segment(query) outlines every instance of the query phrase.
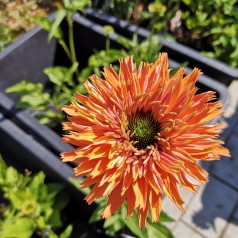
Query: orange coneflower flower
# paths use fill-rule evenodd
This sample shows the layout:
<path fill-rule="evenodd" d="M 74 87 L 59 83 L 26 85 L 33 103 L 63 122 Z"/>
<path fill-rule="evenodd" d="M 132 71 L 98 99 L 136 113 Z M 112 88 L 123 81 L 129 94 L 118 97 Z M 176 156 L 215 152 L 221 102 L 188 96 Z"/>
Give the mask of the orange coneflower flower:
<path fill-rule="evenodd" d="M 218 160 L 221 155 L 229 156 L 228 150 L 222 147 L 223 142 L 217 139 L 218 135 L 217 131 L 222 128 L 222 125 L 208 125 L 207 122 L 222 113 L 221 102 L 214 102 L 215 93 L 211 91 L 195 95 L 197 91 L 195 84 L 201 73 L 196 67 L 188 76 L 183 76 L 185 69 L 181 67 L 171 78 L 169 74 L 167 53 L 162 53 L 154 64 L 141 63 L 137 69 L 132 56 L 120 61 L 119 75 L 111 67 L 105 68 L 103 74 L 105 81 L 93 74 L 85 84 L 89 97 L 79 94 L 75 94 L 76 101 L 62 109 L 69 115 L 69 122 L 63 123 L 65 130 L 69 130 L 69 135 L 65 135 L 63 140 L 76 146 L 74 151 L 61 153 L 64 162 L 70 161 L 81 162 L 74 170 L 76 176 L 88 176 L 82 183 L 82 187 L 94 186 L 89 194 L 85 198 L 89 204 L 101 197 L 109 197 L 106 206 L 102 213 L 102 218 L 108 218 L 120 207 L 123 201 L 127 200 L 127 220 L 131 217 L 134 209 L 136 209 L 139 217 L 139 224 L 142 229 L 145 225 L 149 209 L 151 211 L 153 222 L 158 221 L 161 209 L 162 196 L 166 195 L 184 212 L 183 201 L 179 194 L 177 187 L 179 185 L 193 192 L 200 183 L 208 182 L 207 173 L 196 162 L 203 160 Z"/>

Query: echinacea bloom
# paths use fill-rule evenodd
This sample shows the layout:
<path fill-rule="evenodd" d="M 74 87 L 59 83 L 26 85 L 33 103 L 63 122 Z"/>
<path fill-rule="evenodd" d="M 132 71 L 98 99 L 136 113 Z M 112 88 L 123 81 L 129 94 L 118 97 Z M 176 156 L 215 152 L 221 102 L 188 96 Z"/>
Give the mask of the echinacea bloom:
<path fill-rule="evenodd" d="M 222 125 L 210 125 L 206 123 L 222 113 L 222 103 L 218 101 L 214 102 L 215 93 L 210 91 L 198 94 L 195 84 L 201 73 L 196 67 L 188 76 L 183 76 L 185 69 L 181 68 L 170 78 L 168 66 L 168 56 L 163 52 L 153 64 L 141 62 L 137 69 L 132 57 L 128 57 L 120 61 L 119 73 L 115 72 L 112 66 L 103 70 L 104 80 L 93 74 L 85 84 L 89 97 L 77 93 L 73 96 L 77 99 L 70 105 L 63 107 L 63 111 L 67 113 L 69 122 L 63 122 L 64 130 L 69 130 L 69 134 L 63 137 L 64 141 L 76 146 L 75 150 L 61 154 L 64 162 L 81 162 L 74 170 L 75 176 L 87 176 L 82 183 L 82 188 L 94 185 L 91 191 L 85 198 L 89 204 L 98 198 L 108 197 L 107 203 L 102 213 L 102 218 L 107 218 L 117 211 L 123 202 L 127 201 L 127 219 L 131 218 L 134 208 L 138 214 L 140 227 L 144 228 L 147 216 L 150 209 L 153 223 L 158 221 L 161 209 L 162 196 L 166 194 L 184 213 L 183 202 L 177 189 L 178 185 L 196 193 L 197 186 L 208 181 L 206 172 L 196 163 L 202 160 L 206 161 L 219 159 L 221 155 L 229 156 L 229 151 L 222 146 L 223 142 L 217 138 Z"/>

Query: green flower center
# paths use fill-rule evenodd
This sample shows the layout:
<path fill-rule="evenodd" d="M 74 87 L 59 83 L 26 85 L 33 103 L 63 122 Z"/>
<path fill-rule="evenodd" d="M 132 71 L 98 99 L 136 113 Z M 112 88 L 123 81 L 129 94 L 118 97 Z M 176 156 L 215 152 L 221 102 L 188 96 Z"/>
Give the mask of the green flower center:
<path fill-rule="evenodd" d="M 143 110 L 139 110 L 134 114 L 130 115 L 128 118 L 128 130 L 130 130 L 130 140 L 136 142 L 134 145 L 137 149 L 144 149 L 148 146 L 153 145 L 156 141 L 156 137 L 158 133 L 160 130 L 160 125 L 158 121 L 156 120 L 151 111 L 144 112 Z"/>

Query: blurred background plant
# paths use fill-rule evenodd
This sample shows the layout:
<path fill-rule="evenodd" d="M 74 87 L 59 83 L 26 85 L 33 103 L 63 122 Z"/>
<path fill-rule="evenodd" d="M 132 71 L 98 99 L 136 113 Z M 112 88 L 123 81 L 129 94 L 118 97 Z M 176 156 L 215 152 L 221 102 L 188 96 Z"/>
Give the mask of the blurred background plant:
<path fill-rule="evenodd" d="M 181 19 L 182 22 L 181 26 L 175 29 L 176 34 L 175 35 L 178 40 L 200 50 L 204 55 L 221 60 L 221 61 L 225 62 L 233 67 L 238 67 L 238 0 L 214 0 L 210 1 L 200 0 L 183 0 Z"/>
<path fill-rule="evenodd" d="M 43 172 L 39 172 L 33 175 L 28 171 L 26 171 L 25 175 L 19 173 L 15 168 L 6 165 L 0 154 L 0 187 L 1 193 L 0 216 L 0 238 L 7 238 L 11 237 L 22 238 L 38 237 L 41 238 L 47 237 L 56 238 L 69 238 L 72 231 L 72 225 L 69 225 L 62 230 L 62 209 L 69 203 L 69 196 L 63 192 L 63 185 L 56 183 L 45 183 L 45 175 Z"/>
<path fill-rule="evenodd" d="M 0 4 L 0 50 L 17 38 L 24 32 L 32 28 L 34 24 L 33 17 L 40 16 L 46 16 L 52 9 L 59 8 L 64 8 L 75 12 L 82 9 L 86 6 L 91 6 L 97 8 L 99 12 L 109 14 L 125 20 L 131 23 L 146 27 L 154 33 L 159 33 L 168 38 L 183 43 L 196 49 L 206 56 L 220 60 L 228 64 L 233 67 L 238 67 L 238 0 L 212 0 L 208 2 L 205 0 L 145 0 L 89 0 L 85 1 L 73 0 L 44 0 L 2 0 Z M 63 16 L 63 10 L 60 15 Z"/>
<path fill-rule="evenodd" d="M 200 51 L 205 55 L 222 61 L 233 67 L 238 67 L 238 0 L 212 0 L 208 1 L 204 0 L 153 0 L 155 1 L 139 0 L 135 1 L 131 0 L 105 0 L 103 1 L 93 0 L 93 6 L 98 9 L 99 12 L 109 14 L 125 20 L 131 23 L 146 27 L 154 32 L 157 32 L 168 38 L 182 43 Z"/>
<path fill-rule="evenodd" d="M 1 0 L 0 5 L 0 51 L 7 45 L 19 37 L 23 33 L 28 30 L 32 28 L 35 24 L 32 17 L 39 16 L 45 16 L 52 10 L 53 10 L 57 0 L 45 0 L 47 1 L 39 0 Z"/>
<path fill-rule="evenodd" d="M 180 5 L 180 1 L 174 0 L 154 0 L 156 1 L 150 0 L 135 0 L 137 1 L 129 0 L 92 0 L 92 4 L 94 8 L 98 9 L 99 13 L 106 13 L 127 21 L 127 22 L 138 25 L 147 27 L 151 30 L 155 30 L 164 32 L 164 33 L 168 31 L 168 23 L 173 17 L 178 9 Z"/>

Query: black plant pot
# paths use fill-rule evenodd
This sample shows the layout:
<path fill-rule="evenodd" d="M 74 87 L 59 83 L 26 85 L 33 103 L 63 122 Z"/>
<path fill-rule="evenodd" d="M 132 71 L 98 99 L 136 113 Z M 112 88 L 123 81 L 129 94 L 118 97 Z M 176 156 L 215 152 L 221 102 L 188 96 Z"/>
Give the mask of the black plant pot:
<path fill-rule="evenodd" d="M 47 32 L 43 31 L 38 27 L 34 27 L 33 29 L 24 34 L 16 41 L 4 49 L 0 54 L 0 91 L 4 92 L 5 89 L 10 86 L 15 84 L 21 80 L 25 79 L 30 80 L 33 82 L 45 82 L 47 79 L 46 75 L 43 73 L 43 69 L 52 65 L 54 60 L 56 41 L 54 40 L 49 43 L 47 41 Z M 8 96 L 15 100 L 17 99 L 16 94 Z"/>
<path fill-rule="evenodd" d="M 190 67 L 197 67 L 201 69 L 207 75 L 227 85 L 229 85 L 234 79 L 238 79 L 238 68 L 233 68 L 226 64 L 220 61 L 206 57 L 202 55 L 198 51 L 184 45 L 176 42 L 170 41 L 160 36 L 158 41 L 163 45 L 162 50 L 168 53 L 171 58 L 181 63 L 188 61 Z M 87 18 L 94 21 L 99 24 L 104 25 L 112 25 L 117 33 L 128 37 L 132 37 L 132 35 L 136 33 L 140 37 L 143 39 L 148 37 L 150 35 L 149 31 L 143 28 L 132 25 L 122 20 L 115 17 L 104 14 L 99 14 L 96 9 L 90 8 L 86 8 Z"/>

